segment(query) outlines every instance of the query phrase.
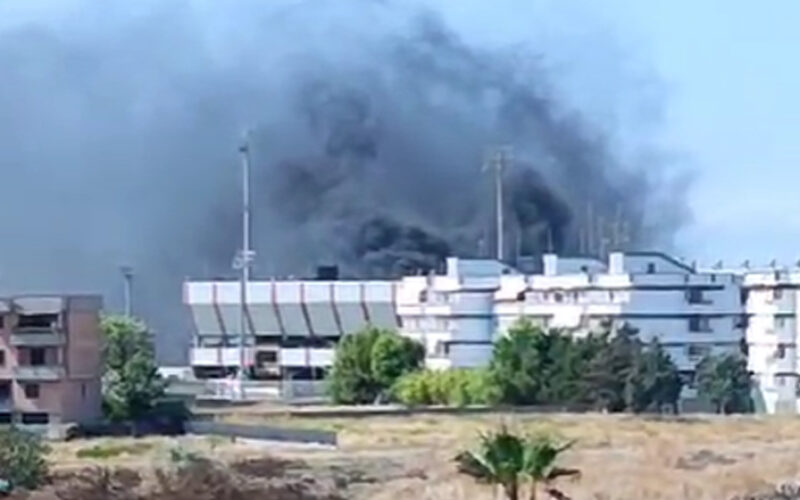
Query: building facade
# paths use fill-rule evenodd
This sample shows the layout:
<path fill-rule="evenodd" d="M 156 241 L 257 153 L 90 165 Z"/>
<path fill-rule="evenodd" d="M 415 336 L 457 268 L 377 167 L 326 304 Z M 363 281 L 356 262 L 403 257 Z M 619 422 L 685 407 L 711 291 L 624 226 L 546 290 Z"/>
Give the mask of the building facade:
<path fill-rule="evenodd" d="M 693 396 L 697 363 L 708 354 L 746 353 L 758 390 L 757 404 L 766 412 L 795 407 L 798 372 L 797 351 L 800 273 L 714 270 L 699 270 L 664 254 L 653 252 L 611 253 L 607 262 L 586 258 L 565 258 L 546 254 L 537 272 L 527 273 L 493 260 L 448 259 L 446 273 L 426 276 L 409 276 L 396 281 L 275 281 L 250 283 L 245 311 L 248 331 L 245 358 L 257 377 L 319 377 L 332 362 L 334 345 L 342 336 L 370 324 L 393 329 L 425 345 L 427 366 L 438 369 L 484 366 L 490 359 L 494 341 L 523 316 L 545 328 L 562 328 L 579 335 L 605 328 L 634 327 L 644 342 L 657 338 L 678 366 L 686 384 L 685 397 Z M 191 355 L 192 365 L 199 376 L 218 376 L 234 372 L 239 364 L 238 327 L 241 313 L 238 282 L 186 282 L 185 299 L 195 323 L 195 340 Z"/>
<path fill-rule="evenodd" d="M 800 312 L 800 301 L 797 296 L 800 285 L 800 271 L 791 271 L 787 269 L 770 269 L 758 271 L 747 271 L 743 273 L 743 299 L 746 315 L 746 332 L 748 348 L 748 366 L 753 375 L 753 380 L 758 390 L 756 405 L 767 412 L 783 412 L 794 413 L 798 411 L 797 397 L 798 391 L 798 359 L 797 347 L 800 334 L 798 319 Z"/>
<path fill-rule="evenodd" d="M 99 318 L 102 302 L 100 296 L 27 296 L 0 299 L 0 424 L 9 423 L 40 428 L 57 435 L 65 424 L 93 421 L 101 416 L 101 351 L 102 346 Z"/>

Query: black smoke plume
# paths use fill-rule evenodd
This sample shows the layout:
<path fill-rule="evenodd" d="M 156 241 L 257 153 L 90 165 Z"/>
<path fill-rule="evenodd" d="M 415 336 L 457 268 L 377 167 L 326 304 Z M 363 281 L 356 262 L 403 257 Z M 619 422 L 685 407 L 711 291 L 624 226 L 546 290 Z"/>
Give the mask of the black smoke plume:
<path fill-rule="evenodd" d="M 6 291 L 99 291 L 113 307 L 121 295 L 120 264 L 134 267 L 134 310 L 157 326 L 163 359 L 180 360 L 185 352 L 188 325 L 182 321 L 180 284 L 185 277 L 232 276 L 231 263 L 240 241 L 237 145 L 244 130 L 252 129 L 255 266 L 256 276 L 309 275 L 318 263 L 337 263 L 347 277 L 379 277 L 440 269 L 447 255 L 488 256 L 494 252 L 492 175 L 481 167 L 493 146 L 510 146 L 512 159 L 504 175 L 509 260 L 521 253 L 599 251 L 601 241 L 637 246 L 666 242 L 686 211 L 679 196 L 667 210 L 655 204 L 671 187 L 652 182 L 658 163 L 634 165 L 615 151 L 602 128 L 594 127 L 555 93 L 543 61 L 548 47 L 486 48 L 449 28 L 441 15 L 395 2 L 183 1 L 99 2 L 75 0 L 45 11 L 0 5 L 0 161 L 5 187 L 0 203 L 5 216 L 0 278 Z"/>

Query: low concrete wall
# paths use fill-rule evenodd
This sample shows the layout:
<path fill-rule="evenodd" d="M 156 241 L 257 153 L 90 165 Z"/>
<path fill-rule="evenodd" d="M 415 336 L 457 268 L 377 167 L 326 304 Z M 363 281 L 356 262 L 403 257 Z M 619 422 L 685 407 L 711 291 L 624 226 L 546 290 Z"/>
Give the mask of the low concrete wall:
<path fill-rule="evenodd" d="M 281 384 L 281 397 L 285 400 L 290 401 L 294 399 L 317 398 L 325 398 L 328 382 L 323 380 L 308 381 L 296 380 L 284 381 Z"/>
<path fill-rule="evenodd" d="M 267 417 L 335 418 L 353 418 L 377 416 L 406 416 L 430 414 L 447 414 L 458 415 L 463 414 L 522 413 L 526 414 L 571 413 L 583 413 L 591 411 L 587 408 L 571 408 L 556 406 L 537 406 L 515 407 L 491 406 L 470 406 L 462 407 L 440 406 L 407 407 L 399 405 L 329 406 L 284 406 L 268 407 L 258 406 L 237 408 L 237 413 L 244 415 Z M 194 413 L 198 418 L 212 418 L 216 415 L 228 413 L 231 409 L 223 407 L 199 409 Z"/>
<path fill-rule="evenodd" d="M 336 433 L 332 432 L 316 430 L 294 429 L 250 425 L 230 424 L 211 421 L 194 420 L 186 423 L 186 433 L 201 435 L 212 435 L 246 439 L 303 443 L 314 443 L 334 446 L 338 443 Z"/>

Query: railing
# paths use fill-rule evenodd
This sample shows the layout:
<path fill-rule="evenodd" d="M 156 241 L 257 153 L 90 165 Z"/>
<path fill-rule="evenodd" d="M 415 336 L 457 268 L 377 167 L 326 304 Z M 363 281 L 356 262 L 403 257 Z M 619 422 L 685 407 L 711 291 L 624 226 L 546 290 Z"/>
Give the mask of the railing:
<path fill-rule="evenodd" d="M 16 379 L 23 380 L 46 381 L 57 381 L 65 377 L 65 371 L 63 366 L 53 365 L 35 366 L 25 365 L 14 367 L 14 374 Z"/>
<path fill-rule="evenodd" d="M 58 322 L 54 322 L 48 325 L 15 325 L 12 329 L 13 333 L 25 334 L 46 333 L 55 333 L 63 331 L 62 323 Z"/>
<path fill-rule="evenodd" d="M 29 329 L 19 330 L 15 329 L 10 336 L 10 344 L 13 346 L 29 346 L 33 347 L 42 346 L 59 346 L 65 344 L 65 339 L 64 335 L 53 330 L 27 330 Z"/>

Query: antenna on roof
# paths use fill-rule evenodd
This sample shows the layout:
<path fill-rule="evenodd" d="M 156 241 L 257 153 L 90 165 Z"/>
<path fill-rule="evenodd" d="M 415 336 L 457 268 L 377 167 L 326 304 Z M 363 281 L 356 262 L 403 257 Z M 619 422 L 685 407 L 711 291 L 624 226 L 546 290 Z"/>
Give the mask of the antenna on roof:
<path fill-rule="evenodd" d="M 713 266 L 714 269 L 718 269 L 718 270 L 723 268 L 723 262 L 724 261 L 720 260 Z"/>

